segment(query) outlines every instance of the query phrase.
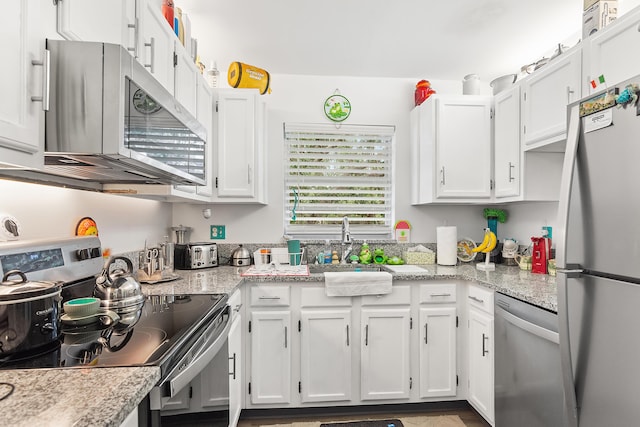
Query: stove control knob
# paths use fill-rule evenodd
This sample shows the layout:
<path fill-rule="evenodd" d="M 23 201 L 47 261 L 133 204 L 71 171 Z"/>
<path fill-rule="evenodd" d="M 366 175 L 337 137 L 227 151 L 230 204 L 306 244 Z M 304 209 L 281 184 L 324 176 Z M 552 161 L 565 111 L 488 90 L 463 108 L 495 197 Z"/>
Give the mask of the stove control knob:
<path fill-rule="evenodd" d="M 76 255 L 78 260 L 81 261 L 86 260 L 91 258 L 91 253 L 90 249 L 86 248 L 82 249 L 80 249 L 76 251 Z"/>

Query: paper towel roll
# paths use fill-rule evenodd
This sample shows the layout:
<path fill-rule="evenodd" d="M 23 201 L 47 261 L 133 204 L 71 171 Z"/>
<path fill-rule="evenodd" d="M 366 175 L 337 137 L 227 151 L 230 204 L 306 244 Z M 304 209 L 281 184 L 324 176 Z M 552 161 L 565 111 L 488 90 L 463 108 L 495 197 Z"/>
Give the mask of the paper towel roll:
<path fill-rule="evenodd" d="M 442 226 L 437 228 L 437 265 L 456 265 L 457 261 L 457 226 Z"/>

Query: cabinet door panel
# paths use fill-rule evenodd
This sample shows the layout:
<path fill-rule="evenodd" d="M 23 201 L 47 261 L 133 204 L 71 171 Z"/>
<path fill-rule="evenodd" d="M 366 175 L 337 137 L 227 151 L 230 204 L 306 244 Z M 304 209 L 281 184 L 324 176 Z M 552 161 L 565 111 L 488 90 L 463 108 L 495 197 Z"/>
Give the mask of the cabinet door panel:
<path fill-rule="evenodd" d="M 455 396 L 457 391 L 456 380 L 456 307 L 439 307 L 437 308 L 420 308 L 420 397 Z"/>
<path fill-rule="evenodd" d="M 218 100 L 218 154 L 218 197 L 240 197 L 251 198 L 255 197 L 255 125 L 255 94 L 242 91 L 232 93 L 220 93 Z"/>
<path fill-rule="evenodd" d="M 520 192 L 521 158 L 520 141 L 520 86 L 514 87 L 496 96 L 494 100 L 495 111 L 494 132 L 494 140 L 495 164 L 494 168 L 495 186 L 495 194 L 497 198 L 503 197 L 518 196 Z"/>
<path fill-rule="evenodd" d="M 140 61 L 169 92 L 174 95 L 174 50 L 175 34 L 162 14 L 157 2 L 148 0 L 143 0 L 140 4 L 139 14 L 140 20 L 140 40 L 139 53 Z"/>
<path fill-rule="evenodd" d="M 174 41 L 175 47 L 176 61 L 174 73 L 175 82 L 174 83 L 175 91 L 174 95 L 176 99 L 183 106 L 195 117 L 197 116 L 197 98 L 196 89 L 199 73 L 191 57 L 182 46 L 178 40 Z"/>
<path fill-rule="evenodd" d="M 274 403 L 289 403 L 291 386 L 291 335 L 291 316 L 289 311 L 253 311 L 251 315 L 251 402 L 255 404 Z"/>
<path fill-rule="evenodd" d="M 68 40 L 103 42 L 124 45 L 128 42 L 128 29 L 127 25 L 126 0 L 65 0 L 57 2 L 57 32 L 63 37 Z"/>
<path fill-rule="evenodd" d="M 469 358 L 469 402 L 480 412 L 492 422 L 494 418 L 494 368 L 493 345 L 493 317 L 474 309 L 469 309 L 469 332 L 468 336 L 469 340 L 468 346 Z"/>
<path fill-rule="evenodd" d="M 243 364 L 242 343 L 242 315 L 237 313 L 229 332 L 229 342 L 228 340 L 229 351 L 229 425 L 233 426 L 237 425 L 243 404 L 243 375 L 242 368 Z"/>
<path fill-rule="evenodd" d="M 544 145 L 566 139 L 566 126 L 567 118 L 566 105 L 580 98 L 581 50 L 577 49 L 571 52 L 565 53 L 554 62 L 539 70 L 525 81 L 523 96 L 523 140 L 527 147 Z"/>
<path fill-rule="evenodd" d="M 437 189 L 438 198 L 478 198 L 491 197 L 491 136 L 490 105 L 485 99 L 475 101 L 467 99 L 452 97 L 445 99 L 437 99 L 436 126 L 437 156 L 437 171 L 439 178 Z"/>
<path fill-rule="evenodd" d="M 44 36 L 39 33 L 41 22 L 40 2 L 30 0 L 28 1 L 12 1 L 3 3 L 3 15 L 12 18 L 4 20 L 2 27 L 3 38 L 0 42 L 0 55 L 3 59 L 3 76 L 0 80 L 0 149 L 0 166 L 40 168 L 43 164 L 44 134 L 44 114 L 42 102 L 33 102 L 32 97 L 43 97 L 43 80 L 46 62 L 42 65 L 34 65 L 32 61 L 45 61 Z"/>
<path fill-rule="evenodd" d="M 588 83 L 592 80 L 597 79 L 600 75 L 604 75 L 608 84 L 616 84 L 630 78 L 634 77 L 640 73 L 640 56 L 628 54 L 630 46 L 637 46 L 640 41 L 640 32 L 638 28 L 640 21 L 640 8 L 636 8 L 618 19 L 604 29 L 588 37 L 585 41 L 586 57 L 585 76 L 583 80 L 590 93 L 599 92 L 605 87 L 599 84 L 595 89 Z"/>
<path fill-rule="evenodd" d="M 410 308 L 400 308 L 398 309 L 361 309 L 361 400 L 392 399 L 409 398 L 410 384 L 410 354 L 409 336 Z"/>
<path fill-rule="evenodd" d="M 351 399 L 351 332 L 351 312 L 348 308 L 341 310 L 301 310 L 301 354 L 302 402 L 342 401 Z"/>

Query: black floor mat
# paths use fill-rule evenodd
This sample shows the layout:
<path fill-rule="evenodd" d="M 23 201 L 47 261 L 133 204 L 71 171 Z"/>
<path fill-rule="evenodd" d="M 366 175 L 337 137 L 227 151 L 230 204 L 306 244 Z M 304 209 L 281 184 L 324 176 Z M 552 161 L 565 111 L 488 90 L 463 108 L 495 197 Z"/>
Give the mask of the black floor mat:
<path fill-rule="evenodd" d="M 324 423 L 319 427 L 404 427 L 401 421 L 397 419 L 389 419 L 387 420 L 380 420 L 364 421 L 348 422 L 328 423 Z"/>

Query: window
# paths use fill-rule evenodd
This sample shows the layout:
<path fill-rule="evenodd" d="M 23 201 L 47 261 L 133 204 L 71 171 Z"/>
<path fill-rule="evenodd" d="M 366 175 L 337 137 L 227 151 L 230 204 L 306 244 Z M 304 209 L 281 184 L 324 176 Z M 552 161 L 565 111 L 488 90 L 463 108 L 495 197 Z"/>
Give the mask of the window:
<path fill-rule="evenodd" d="M 310 238 L 334 238 L 341 235 L 341 223 L 344 216 L 349 218 L 351 235 L 356 238 L 392 238 L 393 211 L 392 159 L 395 128 L 391 126 L 368 126 L 342 125 L 338 128 L 330 124 L 284 124 L 285 152 L 285 235 Z"/>

